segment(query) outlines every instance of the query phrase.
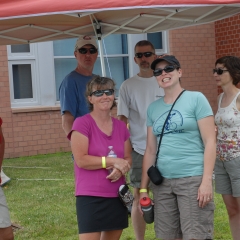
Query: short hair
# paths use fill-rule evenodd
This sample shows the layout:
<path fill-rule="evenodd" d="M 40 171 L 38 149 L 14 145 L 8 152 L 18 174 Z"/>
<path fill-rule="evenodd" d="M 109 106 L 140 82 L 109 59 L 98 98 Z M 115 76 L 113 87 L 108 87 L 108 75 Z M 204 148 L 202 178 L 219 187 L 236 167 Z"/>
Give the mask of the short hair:
<path fill-rule="evenodd" d="M 153 45 L 150 41 L 146 40 L 142 40 L 140 41 L 136 44 L 134 50 L 136 54 L 136 49 L 137 47 L 146 46 L 150 46 L 154 52 L 155 54 L 155 49 Z"/>
<path fill-rule="evenodd" d="M 94 89 L 95 85 L 97 90 L 110 89 L 114 89 L 115 91 L 115 85 L 116 85 L 114 81 L 110 78 L 106 77 L 102 77 L 98 75 L 96 75 L 89 81 L 86 87 L 86 97 L 88 105 L 90 112 L 93 111 L 93 104 L 89 102 L 88 97 L 89 96 L 90 96 L 93 91 L 93 87 Z M 116 102 L 114 98 L 113 104 L 111 108 L 111 109 L 116 106 Z"/>
<path fill-rule="evenodd" d="M 228 71 L 232 79 L 232 84 L 236 86 L 240 81 L 240 59 L 239 57 L 231 56 L 225 56 L 216 60 L 215 65 L 216 66 L 218 64 L 222 64 Z"/>

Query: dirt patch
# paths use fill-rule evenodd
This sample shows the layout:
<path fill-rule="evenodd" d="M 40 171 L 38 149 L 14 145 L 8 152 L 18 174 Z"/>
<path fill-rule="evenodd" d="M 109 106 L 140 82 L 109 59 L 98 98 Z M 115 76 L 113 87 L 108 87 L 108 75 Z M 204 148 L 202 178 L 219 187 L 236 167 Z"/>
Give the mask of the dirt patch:
<path fill-rule="evenodd" d="M 11 225 L 14 233 L 15 232 L 18 230 L 22 229 L 23 227 L 17 224 L 13 223 Z"/>

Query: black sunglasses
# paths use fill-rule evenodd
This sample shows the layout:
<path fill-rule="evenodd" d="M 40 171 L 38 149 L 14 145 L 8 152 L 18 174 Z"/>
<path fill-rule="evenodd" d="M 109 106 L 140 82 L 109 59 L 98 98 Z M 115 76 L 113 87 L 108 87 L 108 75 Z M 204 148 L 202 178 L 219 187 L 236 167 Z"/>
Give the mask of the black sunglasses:
<path fill-rule="evenodd" d="M 213 74 L 216 73 L 218 74 L 216 75 L 221 75 L 225 72 L 229 70 L 225 70 L 220 68 L 216 68 L 214 69 L 213 70 Z"/>
<path fill-rule="evenodd" d="M 178 68 L 175 66 L 170 65 L 168 66 L 167 66 L 163 69 L 157 69 L 153 70 L 153 74 L 154 76 L 158 76 L 162 74 L 164 70 L 166 73 L 172 72 L 176 69 Z"/>
<path fill-rule="evenodd" d="M 143 52 L 145 53 L 138 52 L 140 53 L 135 53 L 135 57 L 138 58 L 142 58 L 143 56 L 143 54 L 146 58 L 150 57 L 156 53 L 150 52 Z"/>
<path fill-rule="evenodd" d="M 79 53 L 84 54 L 86 54 L 88 51 L 90 54 L 94 54 L 97 53 L 97 49 L 95 48 L 82 48 L 78 49 Z"/>
<path fill-rule="evenodd" d="M 109 96 L 113 95 L 114 91 L 114 89 L 107 89 L 103 90 L 97 90 L 91 93 L 90 96 L 95 95 L 93 96 L 99 97 L 103 96 L 104 92 L 107 96 Z"/>

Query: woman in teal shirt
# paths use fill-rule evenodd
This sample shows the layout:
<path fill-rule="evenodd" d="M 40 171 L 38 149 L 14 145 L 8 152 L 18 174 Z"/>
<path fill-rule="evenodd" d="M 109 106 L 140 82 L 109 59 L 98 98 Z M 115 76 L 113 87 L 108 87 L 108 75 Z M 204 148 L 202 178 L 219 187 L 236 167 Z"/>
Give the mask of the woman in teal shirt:
<path fill-rule="evenodd" d="M 202 93 L 198 92 L 185 91 L 176 102 L 168 118 L 168 120 L 164 128 L 163 136 L 158 156 L 157 167 L 164 179 L 161 185 L 156 185 L 152 184 L 152 188 L 154 200 L 154 218 L 156 237 L 164 239 L 213 239 L 213 222 L 214 204 L 213 199 L 212 176 L 216 154 L 215 128 L 213 114 L 211 107 L 206 98 Z M 151 66 L 159 84 L 165 91 L 165 96 L 150 104 L 147 113 L 147 145 L 143 162 L 143 170 L 140 193 L 142 198 L 148 196 L 146 191 L 149 181 L 147 170 L 156 162 L 157 142 L 162 131 L 163 125 L 172 105 L 179 95 L 183 90 L 180 83 L 180 79 L 182 76 L 182 70 L 179 62 L 174 56 L 166 55 L 155 60 Z"/>

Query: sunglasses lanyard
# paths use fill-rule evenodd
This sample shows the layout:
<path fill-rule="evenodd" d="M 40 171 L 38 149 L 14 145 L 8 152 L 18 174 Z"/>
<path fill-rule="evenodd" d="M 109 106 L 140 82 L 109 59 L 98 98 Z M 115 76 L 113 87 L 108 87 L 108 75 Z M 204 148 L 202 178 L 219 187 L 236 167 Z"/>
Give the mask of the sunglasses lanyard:
<path fill-rule="evenodd" d="M 159 141 L 158 146 L 157 152 L 156 154 L 156 158 L 155 165 L 156 167 L 157 163 L 159 152 L 160 147 L 162 139 L 165 126 L 167 121 L 174 106 L 177 101 L 183 93 L 184 92 L 187 90 L 183 90 L 178 96 L 176 100 L 174 102 L 167 116 L 163 125 L 162 130 Z"/>

